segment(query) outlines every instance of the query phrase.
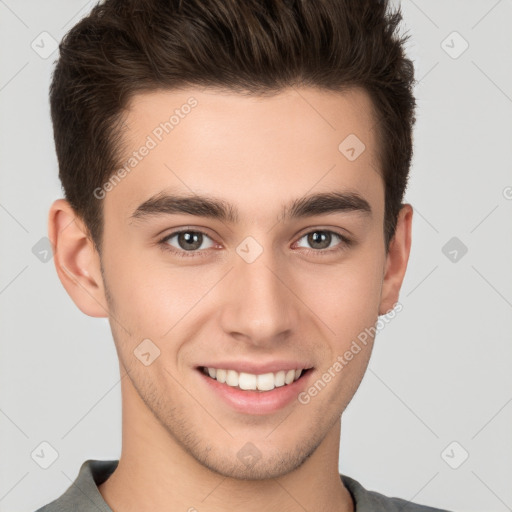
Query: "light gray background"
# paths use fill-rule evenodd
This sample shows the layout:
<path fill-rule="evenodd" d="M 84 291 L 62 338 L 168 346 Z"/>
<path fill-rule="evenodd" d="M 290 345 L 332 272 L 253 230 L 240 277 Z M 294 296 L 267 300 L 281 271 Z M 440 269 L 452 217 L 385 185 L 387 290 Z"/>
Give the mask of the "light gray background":
<path fill-rule="evenodd" d="M 401 296 L 403 311 L 379 334 L 369 369 L 342 422 L 340 471 L 355 478 L 371 490 L 457 511 L 512 511 L 512 322 L 512 174 L 511 170 L 512 136 L 512 1 L 474 1 L 403 1 L 404 27 L 412 35 L 408 50 L 416 65 L 418 110 L 412 175 L 406 199 L 415 207 L 412 253 Z M 59 282 L 52 260 L 43 264 L 31 249 L 46 234 L 49 204 L 61 194 L 49 115 L 48 90 L 51 68 L 57 52 L 44 59 L 30 46 L 35 39 L 39 52 L 51 50 L 49 34 L 57 40 L 94 5 L 80 0 L 15 1 L 0 0 L 0 52 L 1 154 L 0 219 L 1 232 L 0 299 L 1 330 L 0 387 L 0 511 L 31 511 L 61 494 L 70 485 L 84 459 L 118 459 L 121 445 L 120 391 L 117 359 L 107 320 L 87 317 L 78 310 Z M 59 453 L 58 459 L 45 471 L 30 456 L 46 440 Z M 469 249 L 454 263 L 441 250 L 455 236 Z M 470 456 L 457 470 L 448 466 L 459 464 L 466 450 Z M 452 32 L 457 31 L 470 46 L 459 56 L 465 42 Z"/>

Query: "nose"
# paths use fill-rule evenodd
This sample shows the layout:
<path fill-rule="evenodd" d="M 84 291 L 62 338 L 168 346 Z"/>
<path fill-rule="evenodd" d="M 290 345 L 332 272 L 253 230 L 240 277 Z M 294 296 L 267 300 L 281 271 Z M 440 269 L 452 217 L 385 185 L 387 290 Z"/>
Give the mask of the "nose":
<path fill-rule="evenodd" d="M 293 293 L 293 286 L 291 274 L 286 268 L 285 261 L 278 262 L 270 250 L 264 250 L 260 256 L 254 261 L 249 263 L 241 257 L 235 256 L 234 269 L 230 272 L 226 286 L 226 293 L 220 316 L 221 326 L 224 332 L 237 340 L 257 346 L 270 346 L 289 337 L 298 326 L 300 302 Z"/>

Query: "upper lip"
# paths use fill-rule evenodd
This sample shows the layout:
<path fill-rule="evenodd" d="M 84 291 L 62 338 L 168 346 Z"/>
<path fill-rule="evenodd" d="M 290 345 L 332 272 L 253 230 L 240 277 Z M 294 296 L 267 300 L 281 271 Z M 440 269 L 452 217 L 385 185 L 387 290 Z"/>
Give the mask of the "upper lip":
<path fill-rule="evenodd" d="M 264 363 L 259 363 L 252 361 L 224 361 L 200 365 L 198 368 L 202 367 L 229 370 L 234 370 L 239 373 L 241 372 L 259 375 L 259 374 L 272 373 L 276 373 L 280 371 L 285 371 L 293 369 L 299 369 L 304 370 L 312 368 L 312 365 L 294 360 L 274 360 Z"/>

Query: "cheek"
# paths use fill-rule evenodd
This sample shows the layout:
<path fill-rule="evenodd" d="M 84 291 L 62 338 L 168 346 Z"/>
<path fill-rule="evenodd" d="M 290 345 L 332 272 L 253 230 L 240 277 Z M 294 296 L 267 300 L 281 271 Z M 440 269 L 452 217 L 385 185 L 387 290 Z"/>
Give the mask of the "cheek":
<path fill-rule="evenodd" d="M 323 408 L 328 408 L 334 416 L 345 409 L 356 391 L 364 375 L 370 358 L 373 345 L 374 327 L 377 320 L 382 278 L 381 266 L 383 260 L 375 257 L 376 251 L 369 251 L 368 255 L 361 254 L 356 258 L 339 267 L 336 271 L 330 270 L 331 279 L 317 279 L 315 289 L 313 310 L 318 311 L 322 321 L 329 326 L 328 350 L 319 369 L 317 381 L 306 391 L 305 401 L 310 400 L 317 412 L 324 414 Z M 317 395 L 323 397 L 317 401 L 311 397 Z M 326 393 L 318 391 L 325 388 Z"/>
<path fill-rule="evenodd" d="M 183 320 L 189 322 L 194 315 L 197 306 L 202 299 L 215 285 L 219 280 L 219 271 L 212 266 L 199 270 L 200 267 L 168 265 L 163 259 L 143 260 L 136 251 L 126 250 L 116 256 L 113 252 L 107 272 L 109 287 L 115 300 L 116 314 L 134 336 L 156 340 L 170 334 L 174 326 Z"/>
<path fill-rule="evenodd" d="M 341 265 L 329 267 L 322 271 L 322 275 L 311 276 L 308 280 L 308 290 L 307 295 L 312 302 L 312 308 L 334 333 L 335 342 L 339 351 L 366 328 L 374 325 L 377 319 L 381 293 L 383 257 L 376 257 L 377 251 L 366 250 L 358 253 Z"/>

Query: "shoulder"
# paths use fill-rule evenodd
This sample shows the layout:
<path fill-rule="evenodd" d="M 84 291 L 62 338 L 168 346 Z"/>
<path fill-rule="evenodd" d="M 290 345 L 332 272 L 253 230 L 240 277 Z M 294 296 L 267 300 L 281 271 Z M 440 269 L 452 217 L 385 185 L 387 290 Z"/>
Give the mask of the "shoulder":
<path fill-rule="evenodd" d="M 38 509 L 34 512 L 112 512 L 102 497 L 97 486 L 105 481 L 112 473 L 118 465 L 118 460 L 102 461 L 104 460 L 88 460 L 83 463 L 75 480 L 61 496 L 53 501 Z"/>
<path fill-rule="evenodd" d="M 370 491 L 364 488 L 359 482 L 352 478 L 345 475 L 340 475 L 342 481 L 351 494 L 355 504 L 355 512 L 370 512 L 376 510 L 380 512 L 449 512 L 449 511 L 418 504 L 399 498 L 393 497 L 389 497 L 374 491 Z"/>

